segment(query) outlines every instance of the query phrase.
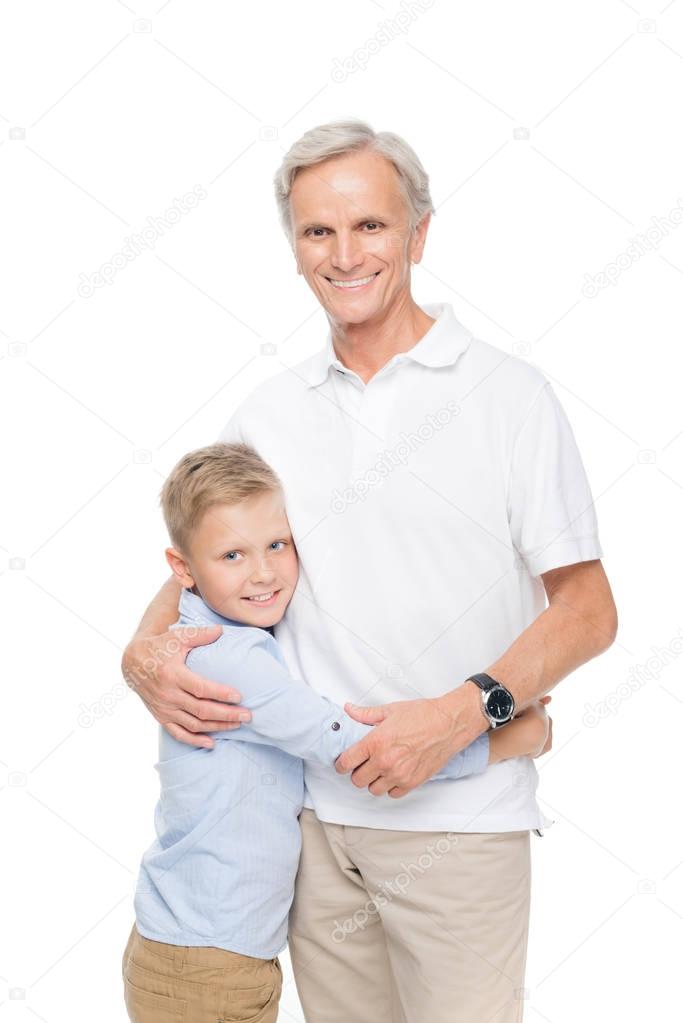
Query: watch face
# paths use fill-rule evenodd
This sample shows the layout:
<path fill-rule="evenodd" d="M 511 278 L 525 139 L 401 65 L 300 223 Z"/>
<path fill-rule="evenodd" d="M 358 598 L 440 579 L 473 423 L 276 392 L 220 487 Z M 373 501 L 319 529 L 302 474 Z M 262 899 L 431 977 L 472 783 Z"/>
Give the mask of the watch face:
<path fill-rule="evenodd" d="M 486 705 L 488 711 L 493 719 L 497 721 L 504 721 L 508 719 L 513 709 L 513 701 L 510 693 L 505 689 L 501 687 L 496 687 L 489 692 Z"/>

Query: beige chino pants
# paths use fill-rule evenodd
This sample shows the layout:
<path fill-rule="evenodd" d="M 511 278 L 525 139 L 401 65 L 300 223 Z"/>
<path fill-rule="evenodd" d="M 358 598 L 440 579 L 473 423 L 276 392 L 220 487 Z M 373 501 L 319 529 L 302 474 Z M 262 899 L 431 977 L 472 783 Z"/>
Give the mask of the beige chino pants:
<path fill-rule="evenodd" d="M 530 832 L 478 833 L 412 832 L 345 826 L 320 822 L 312 810 L 303 809 L 300 817 L 303 845 L 289 925 L 289 945 L 295 979 L 307 1023 L 520 1023 L 522 1017 L 530 900 Z"/>
<path fill-rule="evenodd" d="M 123 955 L 122 968 L 125 1004 L 131 1023 L 276 1023 L 282 984 L 282 972 L 278 959 L 259 959 L 215 947 L 176 946 L 151 940 L 139 934 L 134 923 Z"/>

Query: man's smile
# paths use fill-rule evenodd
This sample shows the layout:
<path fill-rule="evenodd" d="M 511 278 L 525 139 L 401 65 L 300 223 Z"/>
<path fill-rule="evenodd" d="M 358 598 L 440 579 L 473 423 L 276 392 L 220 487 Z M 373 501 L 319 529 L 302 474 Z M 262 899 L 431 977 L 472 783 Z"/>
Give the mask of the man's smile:
<path fill-rule="evenodd" d="M 334 287 L 338 289 L 352 289 L 363 288 L 369 284 L 378 276 L 381 271 L 378 271 L 365 277 L 347 280 L 342 280 L 326 277 L 326 280 Z"/>

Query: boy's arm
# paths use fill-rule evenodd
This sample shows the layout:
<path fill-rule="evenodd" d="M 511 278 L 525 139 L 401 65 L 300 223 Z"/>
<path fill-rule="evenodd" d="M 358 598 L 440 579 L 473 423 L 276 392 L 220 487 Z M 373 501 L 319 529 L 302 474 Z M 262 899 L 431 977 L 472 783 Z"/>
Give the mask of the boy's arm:
<path fill-rule="evenodd" d="M 235 739 L 276 746 L 288 753 L 330 766 L 347 747 L 365 737 L 373 727 L 356 722 L 338 706 L 303 682 L 293 678 L 274 652 L 275 640 L 255 629 L 246 629 L 236 638 L 225 635 L 212 645 L 197 648 L 189 653 L 188 662 L 192 668 L 213 681 L 225 684 L 239 676 L 243 705 L 252 712 L 251 722 L 243 723 L 235 734 L 223 731 L 213 734 L 214 739 Z M 483 735 L 449 761 L 435 778 L 458 778 L 485 770 L 488 763 L 488 735 Z"/>
<path fill-rule="evenodd" d="M 474 740 L 466 747 L 451 757 L 443 766 L 439 772 L 429 778 L 426 782 L 443 779 L 457 779 L 484 772 L 490 762 L 490 744 L 489 733 L 485 732 Z"/>

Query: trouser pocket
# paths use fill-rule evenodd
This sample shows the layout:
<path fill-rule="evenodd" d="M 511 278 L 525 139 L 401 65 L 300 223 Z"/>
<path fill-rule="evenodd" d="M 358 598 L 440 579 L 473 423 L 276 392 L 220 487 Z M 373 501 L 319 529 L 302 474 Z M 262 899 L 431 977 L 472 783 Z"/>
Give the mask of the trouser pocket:
<path fill-rule="evenodd" d="M 250 957 L 213 947 L 205 948 L 168 945 L 145 938 L 134 928 L 124 954 L 123 973 L 125 1003 L 131 1023 L 275 1023 L 282 984 L 282 973 L 277 959 L 269 960 Z"/>

